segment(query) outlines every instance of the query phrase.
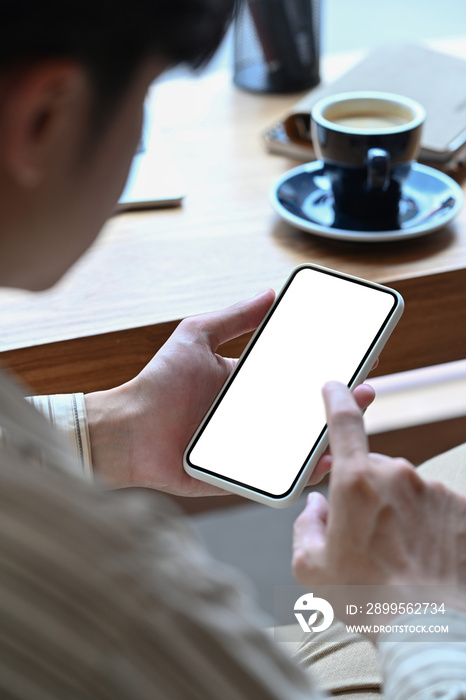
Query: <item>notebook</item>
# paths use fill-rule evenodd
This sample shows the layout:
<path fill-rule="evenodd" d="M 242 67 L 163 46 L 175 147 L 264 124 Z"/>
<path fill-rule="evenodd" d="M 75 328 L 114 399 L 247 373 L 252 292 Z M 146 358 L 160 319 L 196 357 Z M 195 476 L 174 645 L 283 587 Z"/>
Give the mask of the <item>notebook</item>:
<path fill-rule="evenodd" d="M 150 133 L 150 138 L 145 139 L 139 152 L 135 155 L 125 188 L 116 207 L 116 212 L 140 209 L 158 208 L 162 207 L 179 206 L 186 193 L 184 181 L 162 134 L 157 129 L 151 128 Z"/>
<path fill-rule="evenodd" d="M 452 165 L 466 155 L 466 61 L 418 45 L 404 44 L 393 44 L 379 47 L 344 75 L 329 85 L 318 86 L 297 103 L 283 120 L 269 128 L 263 136 L 269 151 L 303 158 L 314 159 L 310 134 L 310 110 L 317 100 L 323 97 L 341 92 L 360 90 L 374 90 L 396 93 L 410 97 L 421 103 L 426 110 L 426 119 L 423 130 L 419 160 L 443 166 Z"/>

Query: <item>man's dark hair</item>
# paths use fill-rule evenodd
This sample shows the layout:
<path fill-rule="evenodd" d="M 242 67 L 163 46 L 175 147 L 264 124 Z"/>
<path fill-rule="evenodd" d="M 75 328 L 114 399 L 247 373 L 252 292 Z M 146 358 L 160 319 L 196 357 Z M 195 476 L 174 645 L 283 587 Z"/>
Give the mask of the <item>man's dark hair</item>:
<path fill-rule="evenodd" d="M 96 91 L 95 119 L 102 124 L 113 109 L 141 62 L 150 56 L 161 57 L 172 65 L 187 63 L 193 67 L 203 65 L 211 56 L 220 42 L 232 12 L 233 0 L 0 0 L 0 72 L 47 59 L 59 57 L 78 59 L 86 68 Z"/>

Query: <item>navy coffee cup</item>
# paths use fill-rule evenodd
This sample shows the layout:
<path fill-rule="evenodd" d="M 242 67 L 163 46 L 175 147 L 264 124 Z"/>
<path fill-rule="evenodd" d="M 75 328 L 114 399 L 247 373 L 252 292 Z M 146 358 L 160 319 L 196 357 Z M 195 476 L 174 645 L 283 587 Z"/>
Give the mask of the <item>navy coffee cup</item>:
<path fill-rule="evenodd" d="M 323 161 L 325 174 L 330 180 L 334 199 L 335 225 L 339 228 L 356 227 L 364 230 L 383 230 L 399 228 L 399 207 L 402 194 L 402 186 L 418 153 L 422 127 L 425 117 L 425 110 L 420 104 L 409 98 L 394 94 L 373 91 L 342 93 L 322 99 L 315 104 L 311 113 L 311 135 L 316 154 Z"/>

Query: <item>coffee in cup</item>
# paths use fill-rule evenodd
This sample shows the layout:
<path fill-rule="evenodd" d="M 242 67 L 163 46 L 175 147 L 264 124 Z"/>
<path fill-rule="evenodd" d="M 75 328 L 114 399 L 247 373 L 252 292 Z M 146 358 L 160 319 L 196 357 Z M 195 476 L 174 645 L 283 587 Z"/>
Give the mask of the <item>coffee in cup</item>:
<path fill-rule="evenodd" d="M 361 112 L 357 114 L 353 114 L 338 116 L 330 121 L 339 125 L 351 127 L 367 131 L 373 129 L 383 129 L 392 128 L 407 123 L 409 120 L 397 115 L 387 114 L 389 115 L 379 115 L 366 111 L 368 112 Z"/>
<path fill-rule="evenodd" d="M 311 112 L 311 134 L 316 153 L 324 164 L 324 172 L 330 181 L 334 198 L 335 226 L 340 228 L 357 227 L 368 230 L 381 230 L 399 227 L 399 206 L 402 193 L 402 186 L 418 153 L 425 110 L 420 104 L 409 98 L 390 93 L 372 92 L 337 93 L 316 103 Z"/>

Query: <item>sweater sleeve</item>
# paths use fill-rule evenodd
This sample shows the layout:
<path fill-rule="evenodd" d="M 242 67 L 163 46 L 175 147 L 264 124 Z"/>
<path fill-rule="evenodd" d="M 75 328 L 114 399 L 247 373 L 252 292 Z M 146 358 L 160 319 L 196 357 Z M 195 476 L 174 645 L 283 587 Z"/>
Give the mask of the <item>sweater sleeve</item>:
<path fill-rule="evenodd" d="M 92 482 L 92 475 L 91 450 L 87 417 L 84 396 L 81 392 L 71 394 L 64 394 L 29 397 L 27 400 L 41 413 L 49 420 L 66 441 L 69 447 L 81 466 L 84 477 Z"/>
<path fill-rule="evenodd" d="M 388 635 L 379 644 L 379 651 L 384 677 L 384 697 L 390 700 L 466 700 L 466 614 L 457 610 L 447 610 L 441 621 L 442 626 L 448 627 L 448 634 L 444 638 L 444 642 L 439 634 L 431 641 L 423 641 L 417 630 L 420 623 L 427 622 L 414 615 L 399 617 L 397 621 L 404 631 L 396 633 L 396 642 L 394 636 Z"/>

